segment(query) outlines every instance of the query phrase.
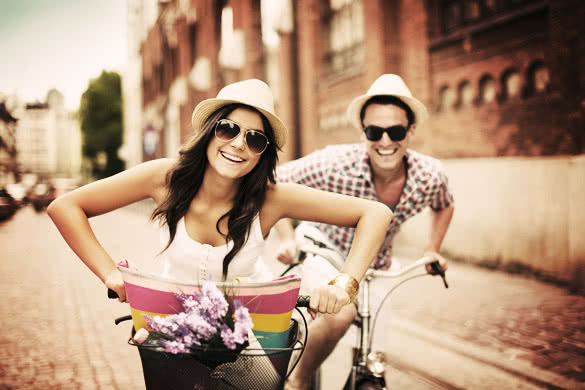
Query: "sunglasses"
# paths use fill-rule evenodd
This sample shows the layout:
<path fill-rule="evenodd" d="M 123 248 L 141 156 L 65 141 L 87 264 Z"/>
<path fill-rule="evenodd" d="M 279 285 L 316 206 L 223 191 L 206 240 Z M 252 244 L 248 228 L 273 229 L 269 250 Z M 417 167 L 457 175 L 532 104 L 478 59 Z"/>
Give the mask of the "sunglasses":
<path fill-rule="evenodd" d="M 244 141 L 250 151 L 256 154 L 262 154 L 266 149 L 269 143 L 269 142 L 265 134 L 260 131 L 251 129 L 244 129 Z M 222 141 L 230 141 L 238 137 L 243 128 L 237 123 L 228 119 L 222 119 L 217 121 L 215 127 L 215 136 Z"/>
<path fill-rule="evenodd" d="M 379 141 L 382 137 L 385 131 L 389 137 L 393 141 L 401 141 L 405 139 L 408 128 L 402 125 L 397 125 L 385 128 L 380 127 L 371 125 L 365 128 L 364 131 L 366 138 L 370 141 Z"/>

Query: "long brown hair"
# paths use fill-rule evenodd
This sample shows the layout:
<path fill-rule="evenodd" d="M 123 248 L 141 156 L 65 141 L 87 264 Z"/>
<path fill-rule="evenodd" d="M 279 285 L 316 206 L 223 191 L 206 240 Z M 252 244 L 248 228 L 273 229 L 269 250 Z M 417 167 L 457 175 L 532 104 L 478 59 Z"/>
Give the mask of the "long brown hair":
<path fill-rule="evenodd" d="M 163 251 L 167 250 L 175 238 L 178 221 L 186 214 L 193 199 L 200 189 L 208 163 L 207 154 L 208 144 L 215 135 L 214 129 L 217 121 L 225 118 L 238 107 L 258 112 L 262 119 L 265 134 L 268 138 L 269 144 L 254 169 L 242 178 L 236 195 L 232 209 L 220 217 L 216 224 L 217 231 L 225 237 L 226 244 L 231 240 L 235 244 L 223 259 L 223 278 L 226 279 L 229 264 L 248 239 L 252 223 L 259 212 L 265 200 L 267 191 L 270 183 L 275 184 L 275 170 L 278 160 L 276 142 L 274 132 L 265 116 L 252 107 L 241 104 L 229 104 L 211 114 L 204 124 L 200 132 L 194 135 L 180 151 L 177 162 L 167 175 L 166 182 L 168 189 L 167 196 L 161 205 L 154 210 L 151 216 L 152 220 L 158 219 L 162 223 L 167 223 L 169 230 L 169 240 Z M 228 235 L 223 234 L 219 228 L 220 221 L 228 217 Z"/>

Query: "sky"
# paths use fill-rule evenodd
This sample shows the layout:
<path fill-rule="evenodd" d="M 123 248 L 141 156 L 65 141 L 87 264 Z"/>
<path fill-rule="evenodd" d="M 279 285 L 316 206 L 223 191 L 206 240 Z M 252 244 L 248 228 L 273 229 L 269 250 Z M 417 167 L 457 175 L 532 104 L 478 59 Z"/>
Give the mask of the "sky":
<path fill-rule="evenodd" d="M 102 70 L 116 71 L 122 74 L 127 63 L 127 13 L 126 0 L 0 0 L 0 96 L 16 95 L 22 103 L 45 101 L 47 93 L 52 87 L 64 94 L 66 107 L 70 110 L 78 109 L 81 96 L 86 89 L 90 80 L 99 76 Z"/>

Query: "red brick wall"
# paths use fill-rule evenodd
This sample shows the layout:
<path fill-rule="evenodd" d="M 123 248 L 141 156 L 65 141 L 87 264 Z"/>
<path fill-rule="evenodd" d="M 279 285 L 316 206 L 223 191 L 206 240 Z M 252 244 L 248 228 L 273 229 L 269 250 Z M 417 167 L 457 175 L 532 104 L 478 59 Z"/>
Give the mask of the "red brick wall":
<path fill-rule="evenodd" d="M 298 78 L 299 100 L 298 104 L 299 108 L 299 124 L 302 134 L 300 142 L 300 148 L 301 156 L 313 150 L 315 136 L 318 129 L 318 115 L 315 109 L 319 103 L 315 91 L 316 85 L 319 78 L 321 48 L 320 35 L 320 25 L 319 0 L 308 0 L 301 2 L 294 2 L 298 22 L 297 27 L 298 49 Z"/>
<path fill-rule="evenodd" d="M 383 73 L 398 73 L 403 77 L 414 95 L 425 103 L 431 114 L 429 125 L 418 130 L 412 147 L 439 157 L 529 156 L 585 153 L 584 117 L 585 89 L 584 6 L 581 0 L 535 1 L 533 10 L 511 19 L 485 25 L 450 39 L 440 39 L 439 0 L 364 0 L 365 58 L 363 66 L 343 74 L 332 75 L 325 72 L 324 59 L 326 36 L 323 28 L 324 2 L 320 0 L 294 1 L 295 30 L 283 39 L 280 56 L 281 64 L 279 104 L 277 110 L 291 129 L 291 141 L 283 154 L 284 160 L 297 155 L 303 155 L 329 144 L 359 141 L 359 133 L 345 121 L 345 110 L 352 99 L 365 92 L 373 80 Z M 212 0 L 198 0 L 197 8 L 196 56 L 207 56 L 211 60 L 212 86 L 208 91 L 194 91 L 189 87 L 189 100 L 181 112 L 182 126 L 190 129 L 190 111 L 200 100 L 214 96 L 227 81 L 253 77 L 264 78 L 264 62 L 260 20 L 260 2 L 256 0 L 230 0 L 229 4 L 234 8 L 234 25 L 245 32 L 246 62 L 242 69 L 230 72 L 221 71 L 218 62 L 221 4 Z M 506 70 L 514 68 L 521 74 L 525 88 L 528 69 L 537 60 L 543 61 L 550 71 L 551 81 L 548 91 L 535 95 L 523 94 L 515 99 L 503 99 L 501 78 Z M 437 111 L 440 87 L 448 85 L 456 92 L 458 84 L 466 79 L 475 90 L 474 105 Z M 477 99 L 480 79 L 488 73 L 495 79 L 499 98 L 490 104 L 480 104 Z M 180 42 L 177 52 L 179 75 L 190 70 L 187 27 L 179 24 Z M 145 81 L 151 90 L 145 92 L 145 103 L 169 92 L 159 89 L 156 78 L 152 77 Z M 145 42 L 144 51 L 153 50 L 151 45 Z M 151 33 L 148 39 L 157 39 L 158 35 Z"/>

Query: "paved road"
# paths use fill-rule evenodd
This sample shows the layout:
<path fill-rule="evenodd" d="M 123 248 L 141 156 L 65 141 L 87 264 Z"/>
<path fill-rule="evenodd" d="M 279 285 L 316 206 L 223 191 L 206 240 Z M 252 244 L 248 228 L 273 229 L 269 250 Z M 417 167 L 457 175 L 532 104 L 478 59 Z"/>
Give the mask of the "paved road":
<path fill-rule="evenodd" d="M 377 327 L 375 344 L 387 353 L 394 370 L 388 380 L 396 388 L 423 389 L 581 389 L 585 388 L 585 298 L 568 294 L 564 289 L 522 277 L 452 263 L 448 277 L 452 288 L 444 290 L 440 281 L 426 277 L 409 282 L 394 293 L 388 305 L 394 317 L 382 316 Z M 12 220 L 0 225 L 0 292 L 4 298 L 0 308 L 0 390 L 33 389 L 143 389 L 141 367 L 136 350 L 126 344 L 129 332 L 128 326 L 113 326 L 113 318 L 128 313 L 128 306 L 105 299 L 105 288 L 75 257 L 62 240 L 45 213 L 37 214 L 30 208 L 20 210 Z M 92 225 L 103 244 L 115 258 L 129 258 L 146 268 L 157 269 L 158 263 L 152 259 L 158 248 L 158 237 L 143 215 L 145 208 L 140 206 L 92 219 Z M 348 364 L 344 350 L 351 340 L 349 336 L 326 363 L 324 368 L 326 388 L 332 388 L 344 377 L 338 373 Z M 379 283 L 374 294 L 379 297 L 384 286 Z"/>

